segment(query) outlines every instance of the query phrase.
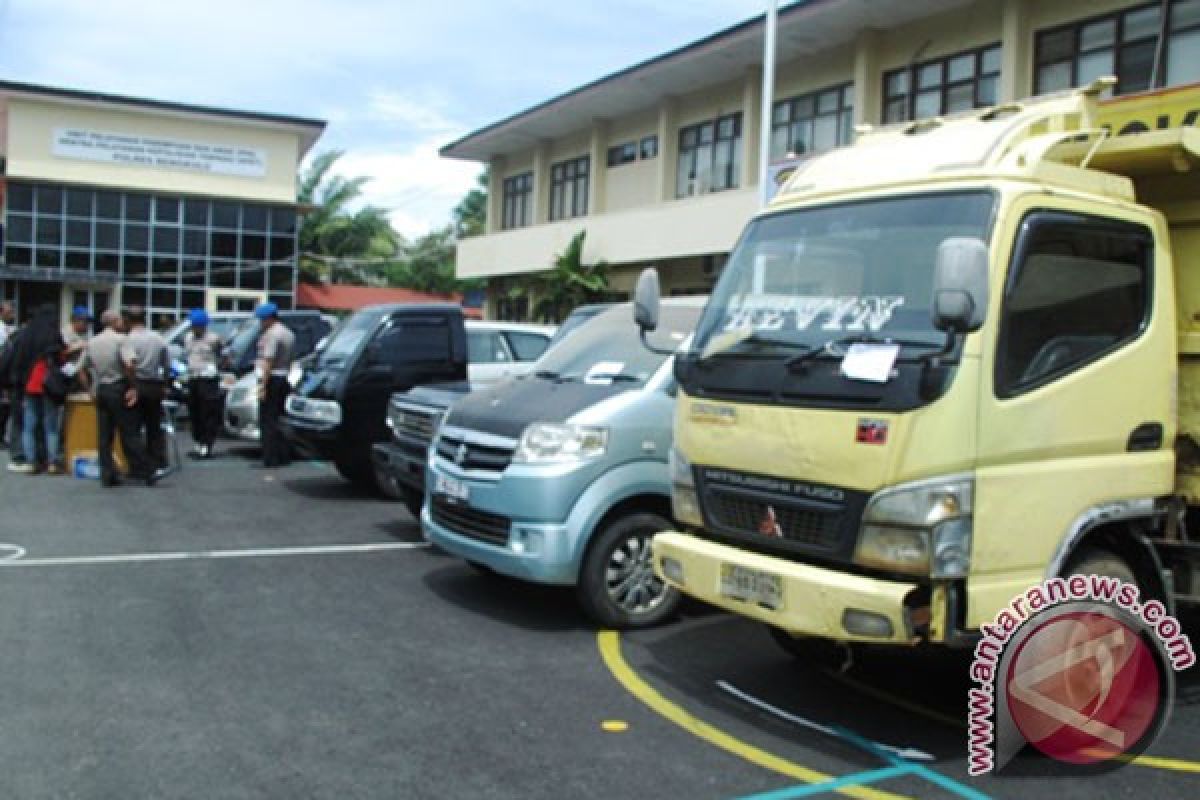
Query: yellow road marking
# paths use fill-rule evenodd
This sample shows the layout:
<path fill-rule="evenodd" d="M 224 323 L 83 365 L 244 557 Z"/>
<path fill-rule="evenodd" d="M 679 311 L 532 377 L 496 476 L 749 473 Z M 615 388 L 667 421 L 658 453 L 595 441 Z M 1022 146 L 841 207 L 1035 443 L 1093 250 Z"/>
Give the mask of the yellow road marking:
<path fill-rule="evenodd" d="M 800 765 L 740 740 L 691 714 L 668 699 L 644 681 L 625 661 L 621 652 L 619 635 L 613 631 L 600 631 L 597 636 L 598 647 L 605 664 L 618 682 L 640 701 L 660 715 L 701 739 L 713 745 L 756 765 L 807 783 L 818 783 L 833 780 L 833 776 Z M 861 786 L 837 788 L 838 793 L 863 800 L 909 800 L 905 796 Z"/>
<path fill-rule="evenodd" d="M 605 732 L 618 733 L 627 731 L 629 727 L 628 723 L 622 720 L 606 720 L 601 723 L 601 727 Z"/>
<path fill-rule="evenodd" d="M 1140 756 L 1119 755 L 1111 757 L 1115 760 L 1124 762 L 1129 765 L 1166 770 L 1200 774 L 1200 762 L 1189 761 L 1155 756 Z M 1107 756 L 1107 752 L 1100 752 L 1099 755 Z"/>

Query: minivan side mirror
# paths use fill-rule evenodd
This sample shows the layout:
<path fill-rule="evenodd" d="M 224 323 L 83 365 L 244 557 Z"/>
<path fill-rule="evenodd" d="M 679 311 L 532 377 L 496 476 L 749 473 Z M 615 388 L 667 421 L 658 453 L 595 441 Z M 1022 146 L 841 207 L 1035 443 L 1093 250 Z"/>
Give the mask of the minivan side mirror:
<path fill-rule="evenodd" d="M 659 276 L 656 268 L 650 267 L 642 271 L 637 282 L 634 296 L 633 311 L 635 322 L 643 333 L 657 329 L 659 322 L 661 293 Z"/>
<path fill-rule="evenodd" d="M 945 240 L 938 247 L 934 274 L 931 313 L 933 325 L 939 330 L 954 334 L 962 334 L 977 331 L 985 320 L 988 303 L 988 247 L 981 239 L 970 237 L 953 237 Z"/>

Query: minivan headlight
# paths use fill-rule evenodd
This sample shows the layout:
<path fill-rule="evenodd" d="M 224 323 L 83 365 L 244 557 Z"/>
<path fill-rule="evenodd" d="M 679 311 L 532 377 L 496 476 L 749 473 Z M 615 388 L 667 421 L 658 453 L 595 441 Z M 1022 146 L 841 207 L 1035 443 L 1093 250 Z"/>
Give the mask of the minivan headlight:
<path fill-rule="evenodd" d="M 607 428 L 570 424 L 534 423 L 525 429 L 520 439 L 513 459 L 514 463 L 536 464 L 581 462 L 602 456 L 607 449 L 608 433 Z"/>
<path fill-rule="evenodd" d="M 672 445 L 668 457 L 669 473 L 672 486 L 672 511 L 676 520 L 682 524 L 701 528 L 703 522 L 691 464 L 676 446 Z"/>
<path fill-rule="evenodd" d="M 903 485 L 881 491 L 872 497 L 865 510 L 855 555 L 855 562 L 864 566 L 944 579 L 965 577 L 970 568 L 974 481 L 970 476 L 957 475 Z"/>

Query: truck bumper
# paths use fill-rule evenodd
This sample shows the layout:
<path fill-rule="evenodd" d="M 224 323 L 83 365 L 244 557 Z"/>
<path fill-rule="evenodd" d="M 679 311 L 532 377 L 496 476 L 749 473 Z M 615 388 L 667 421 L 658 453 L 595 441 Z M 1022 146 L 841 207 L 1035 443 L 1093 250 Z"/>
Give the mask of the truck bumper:
<path fill-rule="evenodd" d="M 919 587 L 915 584 L 883 580 L 812 566 L 723 545 L 683 533 L 663 532 L 653 539 L 654 568 L 660 577 L 686 594 L 729 611 L 756 619 L 798 636 L 809 636 L 845 641 L 909 644 L 917 642 L 904 601 L 907 595 Z M 777 609 L 735 597 L 722 590 L 722 569 L 738 568 L 777 578 L 781 591 Z M 875 632 L 863 633 L 864 623 Z M 847 630 L 848 621 L 855 630 Z"/>
<path fill-rule="evenodd" d="M 421 451 L 421 456 L 407 450 L 399 444 L 388 442 L 374 444 L 372 448 L 372 461 L 376 468 L 400 484 L 423 496 L 425 488 L 425 476 L 427 453 Z"/>

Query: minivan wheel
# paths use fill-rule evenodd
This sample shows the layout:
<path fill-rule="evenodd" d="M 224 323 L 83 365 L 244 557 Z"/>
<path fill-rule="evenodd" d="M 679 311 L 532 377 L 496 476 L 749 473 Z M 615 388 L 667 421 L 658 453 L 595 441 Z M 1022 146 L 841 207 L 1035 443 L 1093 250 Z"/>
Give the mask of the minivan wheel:
<path fill-rule="evenodd" d="M 644 627 L 657 624 L 673 614 L 682 598 L 676 589 L 666 584 L 654 573 L 651 554 L 651 539 L 658 532 L 670 529 L 671 522 L 653 513 L 634 513 L 612 521 L 595 535 L 583 563 L 577 591 L 581 605 L 593 620 L 606 627 L 618 629 Z"/>

